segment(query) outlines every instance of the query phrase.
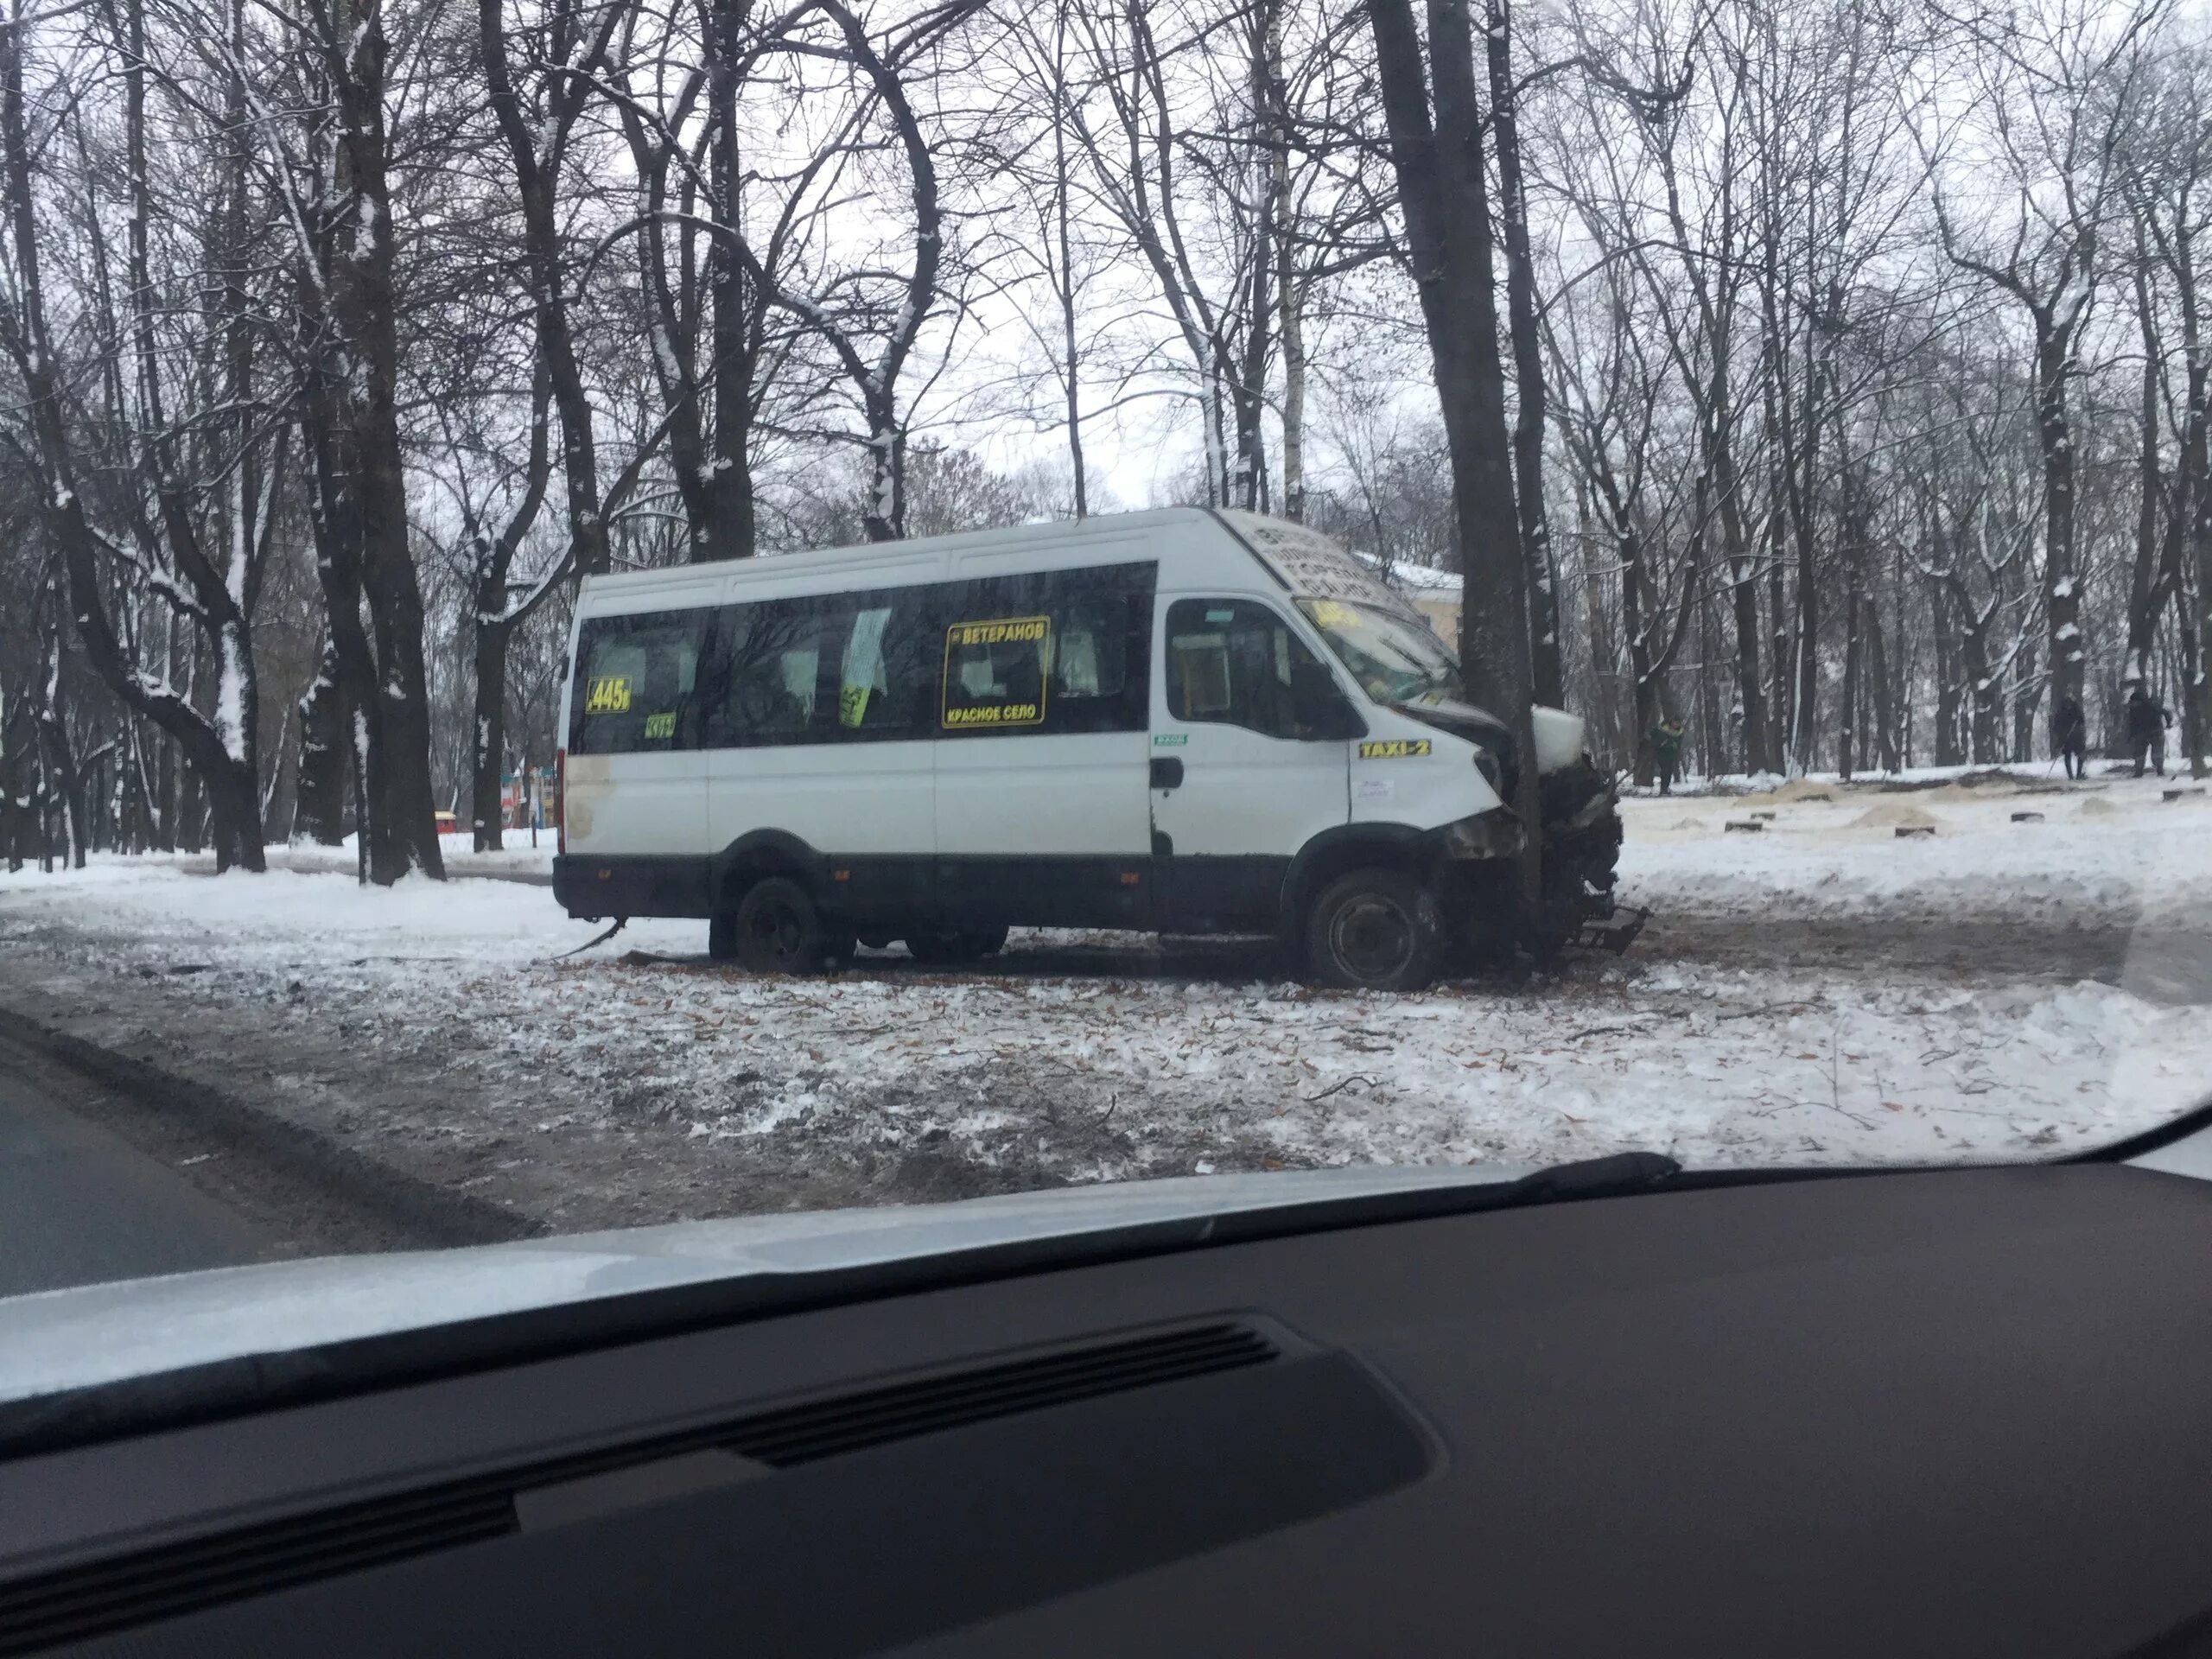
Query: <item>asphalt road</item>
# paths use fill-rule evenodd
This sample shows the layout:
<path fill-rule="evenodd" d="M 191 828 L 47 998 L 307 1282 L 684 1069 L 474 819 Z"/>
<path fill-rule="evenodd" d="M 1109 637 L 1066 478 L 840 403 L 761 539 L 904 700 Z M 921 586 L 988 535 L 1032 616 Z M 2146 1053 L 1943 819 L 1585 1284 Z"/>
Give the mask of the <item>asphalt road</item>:
<path fill-rule="evenodd" d="M 195 1186 L 185 1174 L 68 1109 L 68 1077 L 11 1043 L 0 1039 L 0 1297 L 104 1281 L 237 1264 L 266 1257 L 269 1242 L 260 1230 Z"/>

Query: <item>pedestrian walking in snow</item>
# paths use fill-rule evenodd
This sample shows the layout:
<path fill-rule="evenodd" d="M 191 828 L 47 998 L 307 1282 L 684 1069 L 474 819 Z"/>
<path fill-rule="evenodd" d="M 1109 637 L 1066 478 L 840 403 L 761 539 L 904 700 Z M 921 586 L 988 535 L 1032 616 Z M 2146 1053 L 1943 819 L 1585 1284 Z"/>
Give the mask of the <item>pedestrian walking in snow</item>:
<path fill-rule="evenodd" d="M 1679 771 L 1683 736 L 1683 728 L 1663 715 L 1649 734 L 1658 775 L 1660 791 L 1663 796 L 1671 793 L 1671 785 Z"/>
<path fill-rule="evenodd" d="M 2164 732 L 2172 724 L 2172 717 L 2163 705 L 2149 696 L 2144 684 L 2137 681 L 2127 702 L 2127 721 L 2130 747 L 2134 759 L 2134 776 L 2143 776 L 2146 757 L 2159 777 L 2164 777 Z"/>
<path fill-rule="evenodd" d="M 2054 716 L 2054 745 L 2063 761 L 2069 779 L 2080 779 L 2086 772 L 2086 720 L 2080 701 L 2070 696 L 2061 696 L 2056 706 Z"/>

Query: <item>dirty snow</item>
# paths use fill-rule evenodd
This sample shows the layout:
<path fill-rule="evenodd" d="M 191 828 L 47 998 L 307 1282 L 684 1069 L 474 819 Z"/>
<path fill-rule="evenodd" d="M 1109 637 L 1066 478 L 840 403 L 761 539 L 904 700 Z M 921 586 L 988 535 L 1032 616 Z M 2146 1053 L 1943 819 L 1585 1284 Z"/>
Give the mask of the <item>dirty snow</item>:
<path fill-rule="evenodd" d="M 756 980 L 705 961 L 702 924 L 650 921 L 565 961 L 598 930 L 563 918 L 543 887 L 477 878 L 365 891 L 338 870 L 208 879 L 178 860 L 99 860 L 79 874 L 0 875 L 0 1001 L 196 1075 L 404 1167 L 509 1204 L 560 1229 L 1225 1169 L 1565 1159 L 1645 1147 L 1700 1165 L 2015 1156 L 2097 1144 L 2193 1104 L 2212 1076 L 2212 804 L 2129 780 L 2043 794 L 1948 784 L 1904 795 L 1847 789 L 1630 802 L 1624 891 L 1660 917 L 1626 957 L 1578 955 L 1552 976 L 1454 982 L 1415 997 L 1319 993 L 1287 982 L 1259 948 L 1160 948 L 1123 936 L 1024 933 L 986 973 L 931 973 L 891 952 L 831 981 Z M 1756 833 L 1725 830 L 1754 810 L 1774 813 Z"/>

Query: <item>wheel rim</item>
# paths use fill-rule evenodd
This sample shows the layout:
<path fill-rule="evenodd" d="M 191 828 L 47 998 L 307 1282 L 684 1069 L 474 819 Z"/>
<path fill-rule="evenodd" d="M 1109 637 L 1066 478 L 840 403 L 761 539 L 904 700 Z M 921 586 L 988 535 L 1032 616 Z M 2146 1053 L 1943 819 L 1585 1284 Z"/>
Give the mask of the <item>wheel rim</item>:
<path fill-rule="evenodd" d="M 1396 903 L 1378 894 L 1363 894 L 1338 909 L 1330 921 L 1329 941 L 1332 956 L 1351 978 L 1370 982 L 1385 981 L 1402 972 L 1413 961 L 1416 949 L 1416 932 L 1412 918 Z"/>
<path fill-rule="evenodd" d="M 804 940 L 804 925 L 795 907 L 786 904 L 769 903 L 759 906 L 751 918 L 750 936 L 760 954 L 782 966 L 797 959 Z"/>

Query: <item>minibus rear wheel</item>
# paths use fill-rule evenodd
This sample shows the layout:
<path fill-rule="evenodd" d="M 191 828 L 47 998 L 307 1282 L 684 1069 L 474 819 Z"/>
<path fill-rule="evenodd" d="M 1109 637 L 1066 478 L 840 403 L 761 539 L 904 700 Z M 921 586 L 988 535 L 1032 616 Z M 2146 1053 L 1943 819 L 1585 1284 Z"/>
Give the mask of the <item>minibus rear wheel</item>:
<path fill-rule="evenodd" d="M 830 952 L 830 943 L 813 901 L 803 886 L 787 877 L 776 876 L 761 880 L 747 891 L 734 916 L 734 948 L 737 959 L 747 970 L 757 973 L 810 974 L 821 972 Z"/>
<path fill-rule="evenodd" d="M 1380 868 L 1357 868 L 1332 882 L 1321 892 L 1310 913 L 1306 940 L 1308 972 L 1317 983 L 1338 988 L 1395 991 L 1417 991 L 1431 982 L 1445 938 L 1441 915 L 1433 893 L 1421 882 L 1402 872 Z"/>

